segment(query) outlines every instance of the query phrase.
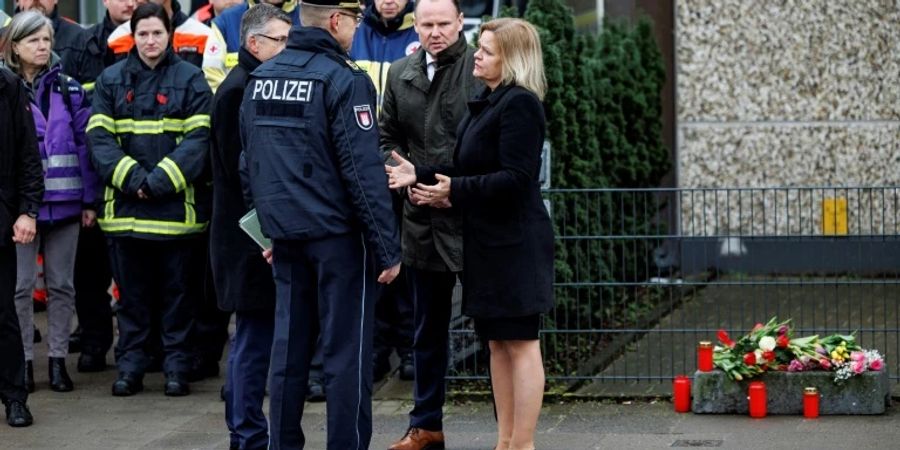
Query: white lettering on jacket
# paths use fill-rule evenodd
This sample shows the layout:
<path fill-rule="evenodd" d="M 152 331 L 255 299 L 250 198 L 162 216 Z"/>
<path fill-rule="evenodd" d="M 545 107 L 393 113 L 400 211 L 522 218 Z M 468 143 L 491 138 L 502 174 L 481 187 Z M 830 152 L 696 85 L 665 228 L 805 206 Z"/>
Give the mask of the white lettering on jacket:
<path fill-rule="evenodd" d="M 310 102 L 313 89 L 313 82 L 305 80 L 293 80 L 269 79 L 267 80 L 255 80 L 252 95 L 252 100 L 272 100 L 296 102 Z"/>

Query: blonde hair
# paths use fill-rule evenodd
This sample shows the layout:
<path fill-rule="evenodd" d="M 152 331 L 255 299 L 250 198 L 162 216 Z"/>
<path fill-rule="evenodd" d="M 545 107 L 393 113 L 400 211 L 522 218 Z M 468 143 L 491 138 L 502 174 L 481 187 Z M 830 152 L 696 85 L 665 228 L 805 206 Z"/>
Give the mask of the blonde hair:
<path fill-rule="evenodd" d="M 492 32 L 497 45 L 497 50 L 501 65 L 501 76 L 503 84 L 512 82 L 534 93 L 542 101 L 547 88 L 541 45 L 537 29 L 530 23 L 521 19 L 509 18 L 498 18 L 482 24 L 480 28 L 481 35 L 486 31 Z"/>

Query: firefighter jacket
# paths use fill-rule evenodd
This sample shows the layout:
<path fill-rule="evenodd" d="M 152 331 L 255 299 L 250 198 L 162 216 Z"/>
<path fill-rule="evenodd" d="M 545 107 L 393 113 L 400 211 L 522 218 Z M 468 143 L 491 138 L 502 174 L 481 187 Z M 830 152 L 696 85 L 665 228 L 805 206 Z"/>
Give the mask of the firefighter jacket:
<path fill-rule="evenodd" d="M 243 14 L 251 7 L 258 3 L 258 0 L 248 0 L 248 2 L 229 8 L 224 11 L 212 21 L 212 36 L 207 42 L 206 48 L 203 54 L 203 70 L 209 84 L 215 92 L 229 71 L 238 64 L 238 54 L 241 47 L 240 34 L 240 24 Z M 299 14 L 301 9 L 298 0 L 286 0 L 281 8 L 290 15 L 294 24 L 300 24 Z"/>
<path fill-rule="evenodd" d="M 392 210 L 391 199 L 379 146 L 379 134 L 374 115 L 375 91 L 367 75 L 354 64 L 332 36 L 320 28 L 296 27 L 291 32 L 286 49 L 253 72 L 245 90 L 241 115 L 241 139 L 252 197 L 264 234 L 275 240 L 313 240 L 352 233 L 362 233 L 378 267 L 386 270 L 401 261 L 397 221 Z"/>
<path fill-rule="evenodd" d="M 379 112 L 381 108 L 384 88 L 387 82 L 387 73 L 392 62 L 416 52 L 420 46 L 419 39 L 414 27 L 413 2 L 408 2 L 404 10 L 396 18 L 386 21 L 382 18 L 375 7 L 366 8 L 364 18 L 355 33 L 350 52 L 350 56 L 362 69 L 367 71 L 375 86 L 378 98 L 377 103 Z"/>
<path fill-rule="evenodd" d="M 208 166 L 208 144 L 211 92 L 198 68 L 182 60 L 170 49 L 154 69 L 147 68 L 134 50 L 123 60 L 106 69 L 98 79 L 93 97 L 93 111 L 87 129 L 91 145 L 91 157 L 99 175 L 106 184 L 103 195 L 103 205 L 98 212 L 100 226 L 109 236 L 128 236 L 149 239 L 169 239 L 203 232 L 208 225 L 211 197 Z M 143 200 L 136 194 L 141 189 L 151 197 Z"/>
<path fill-rule="evenodd" d="M 210 28 L 197 20 L 189 17 L 180 10 L 179 2 L 172 2 L 173 11 L 172 24 L 174 30 L 171 42 L 171 47 L 180 58 L 198 67 L 202 67 L 204 50 L 212 33 Z M 124 22 L 108 37 L 108 46 L 119 60 L 127 56 L 134 45 L 130 22 Z"/>

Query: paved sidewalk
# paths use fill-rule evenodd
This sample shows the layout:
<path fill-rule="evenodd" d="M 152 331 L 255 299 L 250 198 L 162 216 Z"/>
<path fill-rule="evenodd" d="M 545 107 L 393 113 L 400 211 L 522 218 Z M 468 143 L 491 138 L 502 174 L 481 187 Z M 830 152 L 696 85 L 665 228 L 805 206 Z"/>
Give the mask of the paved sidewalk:
<path fill-rule="evenodd" d="M 697 446 L 739 449 L 774 449 L 795 448 L 828 449 L 850 448 L 857 449 L 897 448 L 900 441 L 900 416 L 893 407 L 884 416 L 828 417 L 808 421 L 798 416 L 780 416 L 757 420 L 742 416 L 706 416 L 674 413 L 669 402 L 614 403 L 597 401 L 573 402 L 546 404 L 542 413 L 536 441 L 538 450 L 622 449 L 646 449 Z M 44 343 L 36 345 L 35 375 L 38 391 L 28 400 L 36 421 L 32 427 L 17 430 L 0 423 L 0 449 L 224 449 L 228 447 L 228 437 L 223 418 L 225 404 L 219 400 L 219 389 L 224 379 L 216 378 L 192 385 L 192 396 L 168 399 L 162 392 L 162 374 L 147 374 L 144 392 L 128 399 L 112 397 L 109 391 L 116 374 L 113 368 L 101 373 L 83 374 L 75 372 L 76 355 L 70 356 L 68 362 L 77 389 L 69 394 L 49 391 Z M 446 410 L 445 425 L 449 450 L 492 449 L 495 442 L 495 426 L 491 405 L 488 401 L 451 404 Z M 394 379 L 378 386 L 374 405 L 374 432 L 371 449 L 385 449 L 406 430 L 411 384 Z M 325 404 L 308 404 L 304 420 L 308 449 L 325 449 Z M 38 321 L 43 322 L 45 314 L 38 314 Z"/>
<path fill-rule="evenodd" d="M 745 449 L 809 448 L 813 449 L 848 448 L 860 449 L 895 448 L 900 437 L 900 416 L 893 408 L 884 416 L 826 417 L 808 421 L 798 416 L 777 416 L 756 420 L 743 416 L 706 416 L 674 413 L 668 401 L 653 403 L 631 403 L 577 402 L 546 405 L 541 418 L 537 440 L 537 449 L 553 450 L 670 448 L 676 445 Z M 29 401 L 36 420 L 31 428 L 15 429 L 0 424 L 0 449 L 225 449 L 229 444 L 222 416 L 225 405 L 217 398 L 221 378 L 194 384 L 191 397 L 169 398 L 162 395 L 162 375 L 148 374 L 145 392 L 130 398 L 115 398 L 109 395 L 109 387 L 114 377 L 112 370 L 98 374 L 73 374 L 77 389 L 70 393 L 56 393 L 48 390 L 44 362 L 36 373 L 38 390 Z M 453 404 L 447 408 L 445 423 L 449 450 L 491 449 L 495 438 L 491 404 L 484 402 Z M 401 400 L 381 399 L 374 402 L 374 432 L 371 449 L 384 449 L 404 431 L 409 403 Z M 308 404 L 304 422 L 309 449 L 325 449 L 325 404 Z M 395 380 L 391 391 L 397 392 L 402 386 Z"/>

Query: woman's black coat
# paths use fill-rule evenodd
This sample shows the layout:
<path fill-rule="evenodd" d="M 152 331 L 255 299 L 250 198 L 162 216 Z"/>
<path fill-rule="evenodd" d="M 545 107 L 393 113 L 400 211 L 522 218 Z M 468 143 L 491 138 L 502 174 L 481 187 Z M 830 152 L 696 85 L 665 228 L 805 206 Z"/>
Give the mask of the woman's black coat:
<path fill-rule="evenodd" d="M 545 117 L 541 101 L 530 91 L 514 85 L 503 85 L 492 92 L 488 90 L 468 104 L 469 113 L 460 124 L 453 168 L 416 170 L 421 182 L 432 183 L 435 172 L 452 176 L 450 200 L 454 208 L 462 208 L 464 221 L 463 232 L 464 265 L 463 278 L 463 312 L 469 316 L 482 318 L 519 317 L 548 311 L 553 305 L 553 234 L 548 213 L 541 198 L 538 178 L 541 161 L 540 156 L 545 134 Z"/>

